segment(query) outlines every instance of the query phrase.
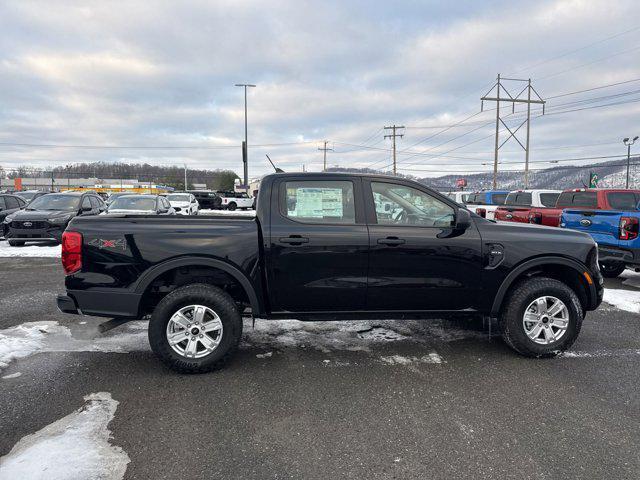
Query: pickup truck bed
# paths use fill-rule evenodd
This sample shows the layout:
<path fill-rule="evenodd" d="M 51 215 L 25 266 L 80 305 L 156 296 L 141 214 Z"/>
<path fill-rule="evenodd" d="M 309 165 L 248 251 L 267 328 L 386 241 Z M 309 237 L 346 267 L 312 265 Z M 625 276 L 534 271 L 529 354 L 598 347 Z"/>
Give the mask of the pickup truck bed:
<path fill-rule="evenodd" d="M 135 319 L 150 315 L 149 338 L 154 352 L 168 366 L 182 372 L 204 372 L 220 367 L 236 350 L 242 333 L 242 313 L 263 319 L 338 320 L 388 318 L 425 318 L 455 315 L 496 317 L 508 344 L 522 354 L 535 357 L 552 356 L 573 344 L 586 311 L 596 309 L 602 300 L 603 282 L 596 261 L 597 248 L 588 234 L 536 226 L 489 222 L 451 200 L 414 181 L 384 176 L 324 173 L 272 174 L 262 179 L 255 217 L 99 217 L 74 219 L 63 236 L 62 261 L 66 275 L 66 294 L 58 297 L 58 307 L 66 313 Z"/>

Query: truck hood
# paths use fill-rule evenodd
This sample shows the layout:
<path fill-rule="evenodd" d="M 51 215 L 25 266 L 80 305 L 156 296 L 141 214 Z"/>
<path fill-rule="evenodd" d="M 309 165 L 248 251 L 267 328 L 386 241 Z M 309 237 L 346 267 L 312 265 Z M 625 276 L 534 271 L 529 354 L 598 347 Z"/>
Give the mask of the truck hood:
<path fill-rule="evenodd" d="M 155 215 L 158 213 L 154 210 L 141 210 L 119 209 L 109 209 L 105 214 L 124 215 Z"/>
<path fill-rule="evenodd" d="M 75 216 L 77 212 L 71 211 L 49 210 L 21 210 L 12 215 L 12 220 L 21 221 L 45 221 L 52 218 L 59 218 L 66 217 L 71 218 Z"/>

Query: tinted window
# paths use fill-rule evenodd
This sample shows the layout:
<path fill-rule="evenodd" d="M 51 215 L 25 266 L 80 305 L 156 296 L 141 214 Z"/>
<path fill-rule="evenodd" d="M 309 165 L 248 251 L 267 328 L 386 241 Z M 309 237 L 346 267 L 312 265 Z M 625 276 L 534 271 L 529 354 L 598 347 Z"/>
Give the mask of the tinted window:
<path fill-rule="evenodd" d="M 155 211 L 156 207 L 156 200 L 150 197 L 136 196 L 124 196 L 116 199 L 111 205 L 109 210 L 116 210 L 120 209 L 125 210 L 144 210 Z"/>
<path fill-rule="evenodd" d="M 351 224 L 355 223 L 355 204 L 353 186 L 351 181 L 296 181 L 285 183 L 282 210 L 288 218 L 307 223 L 330 223 Z"/>
<path fill-rule="evenodd" d="M 189 202 L 191 198 L 192 197 L 188 194 L 172 194 L 167 197 L 170 203 L 172 201 L 177 202 Z"/>
<path fill-rule="evenodd" d="M 20 204 L 16 198 L 7 196 L 9 197 L 5 197 L 6 208 L 9 209 L 16 209 L 20 207 Z"/>
<path fill-rule="evenodd" d="M 554 207 L 556 204 L 557 200 L 559 196 L 559 193 L 541 193 L 540 195 L 540 199 L 543 206 L 548 207 Z"/>
<path fill-rule="evenodd" d="M 91 203 L 90 197 L 86 196 L 88 197 L 84 197 L 82 201 L 81 207 L 83 210 L 88 209 L 93 209 L 93 207 Z"/>
<path fill-rule="evenodd" d="M 527 192 L 512 192 L 507 195 L 505 202 L 506 205 L 519 206 L 531 206 L 532 202 L 532 197 L 531 193 Z"/>
<path fill-rule="evenodd" d="M 597 192 L 589 192 L 583 191 L 581 192 L 565 192 L 561 193 L 556 204 L 559 207 L 567 207 L 574 206 L 596 208 L 597 206 Z"/>
<path fill-rule="evenodd" d="M 100 203 L 96 197 L 89 197 L 90 199 L 91 205 L 93 209 L 97 209 L 100 207 Z"/>
<path fill-rule="evenodd" d="M 497 193 L 492 195 L 492 204 L 495 205 L 503 205 L 507 197 L 507 194 L 501 193 Z"/>
<path fill-rule="evenodd" d="M 5 198 L 7 197 L 1 196 L 0 197 L 0 209 L 4 209 L 8 207 L 6 207 Z"/>
<path fill-rule="evenodd" d="M 467 199 L 465 203 L 473 205 L 481 205 L 485 204 L 485 199 L 486 195 L 483 193 L 478 193 L 476 194 L 470 194 L 467 198 Z"/>
<path fill-rule="evenodd" d="M 428 194 L 413 188 L 395 184 L 378 182 L 371 183 L 374 198 L 377 223 L 384 225 L 413 225 L 425 227 L 449 227 L 454 223 L 455 213 L 453 208 Z"/>
<path fill-rule="evenodd" d="M 612 208 L 618 210 L 636 210 L 638 205 L 640 195 L 633 192 L 611 192 L 607 194 L 607 198 Z"/>
<path fill-rule="evenodd" d="M 79 196 L 64 194 L 49 194 L 38 197 L 29 204 L 28 209 L 32 210 L 70 211 L 79 210 Z"/>

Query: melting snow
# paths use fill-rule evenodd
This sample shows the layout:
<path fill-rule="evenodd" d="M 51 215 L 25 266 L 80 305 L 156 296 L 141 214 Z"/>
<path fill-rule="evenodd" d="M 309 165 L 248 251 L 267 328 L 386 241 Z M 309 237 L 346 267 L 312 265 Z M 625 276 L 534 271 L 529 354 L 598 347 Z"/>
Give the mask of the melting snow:
<path fill-rule="evenodd" d="M 0 330 L 0 370 L 7 367 L 11 361 L 42 352 L 79 352 L 84 351 L 125 353 L 132 351 L 148 350 L 147 329 L 147 321 L 129 322 L 116 332 L 111 331 L 106 334 L 94 339 L 77 339 L 72 336 L 70 330 L 54 321 L 46 322 L 29 322 L 8 329 Z"/>
<path fill-rule="evenodd" d="M 74 479 L 87 479 L 118 480 L 123 478 L 130 459 L 121 448 L 110 444 L 111 434 L 107 427 L 113 418 L 119 402 L 113 399 L 109 392 L 100 392 L 84 396 L 85 404 L 74 412 L 45 427 L 36 433 L 23 437 L 6 456 L 0 458 L 0 480 L 27 479 L 31 480 Z"/>
<path fill-rule="evenodd" d="M 619 278 L 621 278 L 624 285 L 633 287 L 640 288 L 640 273 L 634 271 L 629 269 L 627 269 L 621 274 Z"/>
<path fill-rule="evenodd" d="M 9 246 L 7 241 L 0 241 L 0 257 L 61 257 L 61 245 L 40 245 L 28 244 L 22 247 L 13 246 Z"/>
<path fill-rule="evenodd" d="M 255 216 L 257 211 L 253 210 L 236 210 L 232 211 L 228 210 L 219 210 L 201 209 L 199 211 L 199 215 L 206 215 L 213 216 L 217 215 L 224 216 Z"/>
<path fill-rule="evenodd" d="M 604 292 L 604 302 L 605 302 L 619 309 L 635 313 L 640 313 L 640 292 L 626 290 L 606 288 Z"/>
<path fill-rule="evenodd" d="M 8 375 L 2 376 L 2 379 L 11 379 L 20 377 L 23 374 L 20 372 L 16 372 L 16 373 Z"/>
<path fill-rule="evenodd" d="M 383 356 L 379 358 L 383 363 L 391 365 L 409 365 L 417 363 L 423 363 L 440 364 L 444 362 L 441 356 L 435 352 L 420 357 L 412 356 L 403 356 L 399 355 Z"/>

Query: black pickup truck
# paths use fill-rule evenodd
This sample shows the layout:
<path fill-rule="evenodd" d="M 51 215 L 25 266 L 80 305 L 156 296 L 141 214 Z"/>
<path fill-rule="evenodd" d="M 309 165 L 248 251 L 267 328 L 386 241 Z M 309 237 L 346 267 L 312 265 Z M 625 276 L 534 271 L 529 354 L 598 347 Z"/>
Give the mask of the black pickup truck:
<path fill-rule="evenodd" d="M 588 234 L 535 225 L 497 223 L 475 215 L 443 195 L 415 182 L 386 176 L 322 173 L 279 173 L 264 177 L 258 196 L 256 217 L 154 217 L 129 215 L 118 217 L 75 217 L 63 235 L 62 261 L 66 274 L 66 294 L 57 298 L 61 312 L 134 320 L 150 315 L 149 338 L 153 350 L 166 365 L 180 372 L 207 372 L 223 365 L 235 351 L 242 334 L 242 314 L 264 319 L 334 320 L 427 318 L 454 315 L 475 315 L 496 319 L 507 344 L 524 356 L 547 357 L 569 348 L 577 337 L 586 311 L 597 309 L 603 298 L 603 281 L 598 267 L 597 246 Z"/>

